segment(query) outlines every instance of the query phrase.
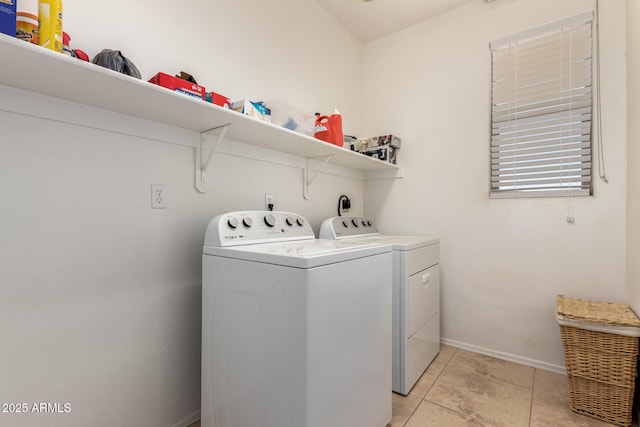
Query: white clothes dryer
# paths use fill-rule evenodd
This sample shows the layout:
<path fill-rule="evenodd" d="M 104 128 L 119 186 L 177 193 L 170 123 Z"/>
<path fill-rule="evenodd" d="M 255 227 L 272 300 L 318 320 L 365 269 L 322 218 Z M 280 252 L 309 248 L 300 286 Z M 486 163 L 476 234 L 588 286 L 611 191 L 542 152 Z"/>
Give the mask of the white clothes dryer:
<path fill-rule="evenodd" d="M 313 231 L 304 218 L 291 212 L 245 212 L 225 213 L 211 220 L 207 228 L 203 250 L 202 392 L 201 422 L 203 427 L 302 427 L 351 426 L 384 427 L 391 421 L 391 290 L 387 284 L 391 279 L 391 246 L 372 242 L 352 242 L 315 239 Z"/>
<path fill-rule="evenodd" d="M 381 235 L 369 218 L 340 216 L 327 219 L 322 223 L 319 236 L 323 239 L 334 239 L 338 241 L 369 242 L 392 245 L 393 253 L 393 277 L 392 281 L 393 297 L 393 375 L 393 392 L 407 395 L 440 350 L 440 322 L 439 301 L 440 295 L 439 272 L 439 238 L 423 236 L 401 236 Z"/>

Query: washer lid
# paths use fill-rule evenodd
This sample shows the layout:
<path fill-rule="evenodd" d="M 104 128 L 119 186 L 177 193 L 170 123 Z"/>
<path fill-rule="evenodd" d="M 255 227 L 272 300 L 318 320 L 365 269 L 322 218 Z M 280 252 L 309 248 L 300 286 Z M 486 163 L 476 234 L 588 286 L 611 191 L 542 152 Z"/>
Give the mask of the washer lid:
<path fill-rule="evenodd" d="M 355 259 L 390 252 L 391 245 L 370 241 L 312 239 L 296 241 L 256 244 L 228 247 L 220 247 L 204 246 L 204 256 L 216 256 L 300 268 L 311 268 Z"/>
<path fill-rule="evenodd" d="M 365 217 L 349 216 L 342 216 L 325 219 L 322 224 L 319 235 L 320 239 L 326 239 L 347 240 L 365 242 L 375 242 L 381 244 L 391 244 L 394 250 L 410 250 L 439 243 L 439 239 L 434 237 L 426 236 L 397 236 L 380 234 L 372 221 Z"/>
<path fill-rule="evenodd" d="M 392 245 L 393 250 L 407 251 L 426 246 L 434 245 L 439 243 L 439 238 L 427 236 L 405 236 L 383 235 L 379 235 L 377 236 L 370 237 L 363 239 L 352 239 L 354 240 L 358 240 L 362 242 L 375 242 L 381 244 Z"/>

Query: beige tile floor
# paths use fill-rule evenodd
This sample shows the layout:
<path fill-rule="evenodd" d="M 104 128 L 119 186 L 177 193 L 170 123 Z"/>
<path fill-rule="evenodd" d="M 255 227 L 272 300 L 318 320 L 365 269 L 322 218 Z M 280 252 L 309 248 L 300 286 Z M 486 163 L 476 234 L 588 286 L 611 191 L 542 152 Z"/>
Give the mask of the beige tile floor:
<path fill-rule="evenodd" d="M 566 376 L 517 364 L 443 345 L 439 354 L 407 396 L 393 394 L 393 412 L 392 427 L 601 427 L 612 425 L 588 417 L 576 414 L 570 410 Z"/>
<path fill-rule="evenodd" d="M 392 393 L 393 415 L 390 427 L 603 427 L 612 425 L 572 412 L 569 407 L 567 380 L 565 376 L 442 345 L 440 353 L 421 377 L 408 396 Z M 199 421 L 189 427 L 200 427 Z"/>

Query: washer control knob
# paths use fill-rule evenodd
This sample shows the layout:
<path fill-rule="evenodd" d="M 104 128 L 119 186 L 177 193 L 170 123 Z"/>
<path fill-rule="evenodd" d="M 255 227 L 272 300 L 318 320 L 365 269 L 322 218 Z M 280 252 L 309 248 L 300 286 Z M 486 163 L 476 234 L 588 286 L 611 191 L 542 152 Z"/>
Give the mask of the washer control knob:
<path fill-rule="evenodd" d="M 233 229 L 237 228 L 238 224 L 238 220 L 234 217 L 230 217 L 227 222 L 228 226 Z"/>
<path fill-rule="evenodd" d="M 298 225 L 299 226 L 303 226 L 305 223 L 304 219 L 300 217 L 299 216 L 296 220 L 296 222 Z"/>
<path fill-rule="evenodd" d="M 245 217 L 242 222 L 245 227 L 251 227 L 253 222 L 252 218 L 250 217 Z"/>
<path fill-rule="evenodd" d="M 370 220 L 367 220 L 367 224 L 368 226 L 372 226 L 372 224 Z"/>
<path fill-rule="evenodd" d="M 269 227 L 274 227 L 276 221 L 274 216 L 270 214 L 266 215 L 265 214 L 264 220 L 265 224 Z"/>
<path fill-rule="evenodd" d="M 290 226 L 293 226 L 295 222 L 293 218 L 289 216 L 285 220 L 286 224 Z"/>
<path fill-rule="evenodd" d="M 348 228 L 349 226 L 349 222 L 347 220 L 343 220 L 342 223 L 345 228 Z"/>
<path fill-rule="evenodd" d="M 352 221 L 351 221 L 353 225 L 353 226 L 357 228 L 358 226 L 358 221 L 356 219 L 352 219 Z"/>
<path fill-rule="evenodd" d="M 362 226 L 367 227 L 367 222 L 364 220 L 362 220 Z"/>

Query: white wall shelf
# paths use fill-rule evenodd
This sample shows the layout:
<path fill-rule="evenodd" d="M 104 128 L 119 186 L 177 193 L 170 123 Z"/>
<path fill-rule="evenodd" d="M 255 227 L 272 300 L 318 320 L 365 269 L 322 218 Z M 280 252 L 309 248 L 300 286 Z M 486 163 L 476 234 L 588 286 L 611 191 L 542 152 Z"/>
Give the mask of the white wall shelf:
<path fill-rule="evenodd" d="M 332 145 L 287 129 L 257 120 L 201 100 L 180 94 L 159 86 L 115 72 L 111 70 L 33 45 L 0 33 L 0 84 L 82 104 L 203 133 L 211 129 L 229 125 L 225 138 L 306 158 L 330 157 L 333 164 L 363 171 L 384 171 L 393 173 L 398 171 L 398 166 Z"/>

